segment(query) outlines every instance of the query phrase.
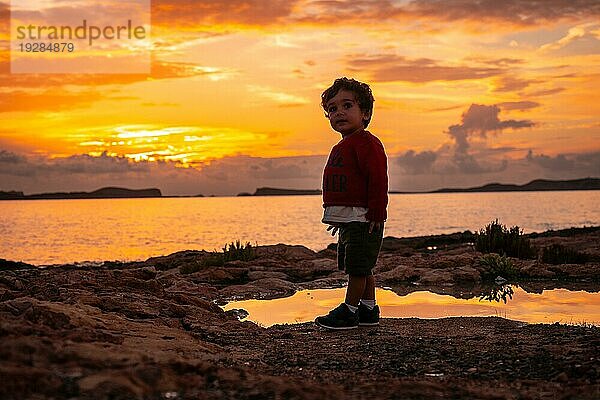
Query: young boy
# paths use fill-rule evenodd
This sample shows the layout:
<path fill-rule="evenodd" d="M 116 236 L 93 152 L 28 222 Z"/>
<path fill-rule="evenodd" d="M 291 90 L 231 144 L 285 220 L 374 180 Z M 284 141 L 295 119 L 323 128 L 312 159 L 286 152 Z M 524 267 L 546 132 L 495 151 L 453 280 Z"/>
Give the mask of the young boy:
<path fill-rule="evenodd" d="M 327 315 L 315 318 L 316 325 L 329 329 L 352 329 L 362 325 L 377 325 L 379 321 L 379 309 L 375 300 L 375 281 L 372 273 L 382 242 L 384 223 L 387 217 L 388 192 L 387 159 L 384 148 L 379 139 L 366 130 L 372 115 L 374 99 L 370 88 L 367 84 L 343 77 L 335 80 L 332 86 L 323 92 L 321 104 L 332 128 L 341 134 L 342 140 L 333 147 L 324 170 L 323 183 L 324 214 L 322 222 L 330 226 L 326 229 L 334 235 L 338 232 L 337 260 L 339 269 L 345 270 L 349 277 L 345 301 Z"/>

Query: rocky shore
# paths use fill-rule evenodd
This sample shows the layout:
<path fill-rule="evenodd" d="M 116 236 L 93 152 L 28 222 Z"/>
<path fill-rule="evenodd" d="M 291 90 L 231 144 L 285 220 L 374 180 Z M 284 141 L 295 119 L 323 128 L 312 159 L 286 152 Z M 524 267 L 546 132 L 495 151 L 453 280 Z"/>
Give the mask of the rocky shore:
<path fill-rule="evenodd" d="M 313 252 L 305 247 L 281 245 L 258 247 L 252 260 L 207 265 L 211 254 L 203 251 L 186 251 L 133 263 L 106 262 L 100 265 L 70 265 L 42 268 L 0 259 L 0 399 L 322 399 L 326 398 L 387 399 L 475 398 L 480 399 L 600 399 L 600 328 L 588 325 L 530 324 L 498 318 L 383 319 L 379 327 L 343 332 L 327 332 L 309 323 L 262 328 L 251 322 L 240 322 L 235 311 L 224 312 L 219 306 L 234 298 L 275 298 L 293 294 L 297 290 L 342 286 L 346 276 L 337 270 L 334 249 Z M 467 235 L 459 234 L 385 240 L 375 273 L 378 285 L 390 287 L 400 295 L 423 289 L 469 298 L 489 292 L 488 271 Z M 518 272 L 518 284 L 528 291 L 539 292 L 550 287 L 600 292 L 600 228 L 584 228 L 530 235 L 531 243 L 540 247 L 558 244 L 586 255 L 585 263 L 550 264 L 538 259 L 510 259 Z"/>

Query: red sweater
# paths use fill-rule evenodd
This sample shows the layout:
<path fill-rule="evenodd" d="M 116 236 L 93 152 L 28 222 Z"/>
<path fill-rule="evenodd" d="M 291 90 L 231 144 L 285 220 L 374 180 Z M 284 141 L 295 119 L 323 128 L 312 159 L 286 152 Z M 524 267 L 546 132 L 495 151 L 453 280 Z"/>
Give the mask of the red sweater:
<path fill-rule="evenodd" d="M 353 206 L 369 208 L 366 217 L 368 221 L 383 222 L 387 218 L 388 190 L 387 159 L 383 145 L 379 139 L 366 130 L 346 137 L 333 147 L 324 170 L 323 179 L 323 207 L 334 206 Z"/>

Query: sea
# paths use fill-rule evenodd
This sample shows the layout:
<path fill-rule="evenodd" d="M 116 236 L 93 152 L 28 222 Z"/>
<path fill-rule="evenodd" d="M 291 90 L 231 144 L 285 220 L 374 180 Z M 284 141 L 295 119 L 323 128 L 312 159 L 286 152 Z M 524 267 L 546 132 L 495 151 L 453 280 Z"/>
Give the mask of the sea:
<path fill-rule="evenodd" d="M 321 196 L 299 196 L 109 199 L 0 201 L 0 258 L 40 265 L 110 261 L 135 261 L 185 250 L 221 250 L 224 245 L 238 240 L 256 245 L 267 245 L 281 243 L 305 246 L 318 252 L 337 240 L 326 231 L 326 226 L 321 223 L 322 207 Z M 385 236 L 403 237 L 453 233 L 467 230 L 476 231 L 495 220 L 509 227 L 518 226 L 526 233 L 567 228 L 600 225 L 600 191 L 545 191 L 537 192 L 394 194 L 389 197 L 388 220 L 385 226 Z"/>

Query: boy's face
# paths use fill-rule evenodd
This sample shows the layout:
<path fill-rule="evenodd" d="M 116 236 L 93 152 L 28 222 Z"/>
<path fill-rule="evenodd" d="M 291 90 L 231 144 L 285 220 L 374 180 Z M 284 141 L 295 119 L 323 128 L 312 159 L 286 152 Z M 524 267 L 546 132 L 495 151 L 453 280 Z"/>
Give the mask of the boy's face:
<path fill-rule="evenodd" d="M 353 92 L 352 91 L 340 90 L 337 94 L 326 103 L 326 112 L 332 128 L 344 136 L 357 132 L 362 131 L 364 127 L 363 121 L 368 119 L 369 115 L 361 110 Z"/>

